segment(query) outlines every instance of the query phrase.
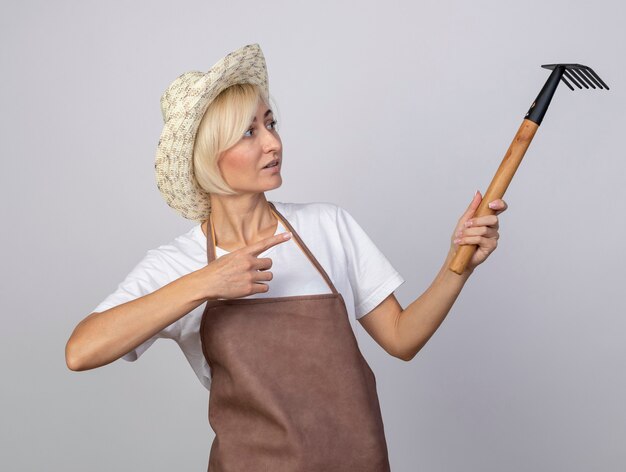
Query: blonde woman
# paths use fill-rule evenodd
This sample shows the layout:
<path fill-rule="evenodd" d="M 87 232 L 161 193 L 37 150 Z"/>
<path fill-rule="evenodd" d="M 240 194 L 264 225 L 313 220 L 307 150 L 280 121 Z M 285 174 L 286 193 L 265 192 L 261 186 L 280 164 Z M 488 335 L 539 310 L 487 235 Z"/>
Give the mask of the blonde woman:
<path fill-rule="evenodd" d="M 226 55 L 207 72 L 188 72 L 176 78 L 160 99 L 165 124 L 158 147 L 155 166 L 158 187 L 171 208 L 198 224 L 169 243 L 150 250 L 114 291 L 77 325 L 66 346 L 67 366 L 77 371 L 96 368 L 121 358 L 134 362 L 158 337 L 176 340 L 200 381 L 209 391 L 209 422 L 215 434 L 208 461 L 208 471 L 336 471 L 381 472 L 389 470 L 388 452 L 374 374 L 360 352 L 352 324 L 357 320 L 388 354 L 407 361 L 413 358 L 442 322 L 470 274 L 496 247 L 499 219 L 494 215 L 476 218 L 470 228 L 465 225 L 481 201 L 478 192 L 456 227 L 448 259 L 430 288 L 404 310 L 392 293 L 405 281 L 348 212 L 331 202 L 291 203 L 266 200 L 265 193 L 282 185 L 283 149 L 270 101 L 265 60 L 258 44 L 250 44 Z M 479 246 L 465 273 L 459 276 L 445 268 L 459 243 Z M 507 209 L 502 199 L 492 202 L 498 213 Z"/>

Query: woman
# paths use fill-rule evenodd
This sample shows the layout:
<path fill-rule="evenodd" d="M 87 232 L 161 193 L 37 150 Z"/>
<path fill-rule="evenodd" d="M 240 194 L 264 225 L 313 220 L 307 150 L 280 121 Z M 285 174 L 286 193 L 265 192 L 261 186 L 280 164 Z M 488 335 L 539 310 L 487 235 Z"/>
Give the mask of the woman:
<path fill-rule="evenodd" d="M 404 280 L 345 209 L 330 203 L 288 203 L 267 201 L 263 193 L 281 186 L 282 145 L 270 105 L 265 60 L 258 44 L 251 44 L 226 55 L 207 72 L 185 72 L 170 85 L 160 100 L 165 122 L 156 157 L 157 184 L 168 204 L 183 216 L 200 223 L 170 243 L 151 250 L 110 296 L 76 327 L 66 346 L 67 367 L 78 371 L 100 367 L 121 357 L 134 362 L 158 337 L 176 340 L 202 383 L 209 391 L 209 421 L 216 434 L 209 457 L 209 471 L 271 470 L 276 471 L 389 471 L 388 455 L 374 375 L 360 352 L 351 323 L 356 319 L 390 355 L 409 361 L 439 327 L 471 272 L 495 249 L 498 236 L 498 216 L 477 217 L 470 228 L 465 225 L 481 201 L 478 192 L 458 223 L 448 258 L 432 286 L 404 311 L 392 293 Z M 459 276 L 446 268 L 458 244 L 475 244 L 479 246 L 465 273 Z M 502 199 L 492 202 L 497 214 L 507 208 Z"/>

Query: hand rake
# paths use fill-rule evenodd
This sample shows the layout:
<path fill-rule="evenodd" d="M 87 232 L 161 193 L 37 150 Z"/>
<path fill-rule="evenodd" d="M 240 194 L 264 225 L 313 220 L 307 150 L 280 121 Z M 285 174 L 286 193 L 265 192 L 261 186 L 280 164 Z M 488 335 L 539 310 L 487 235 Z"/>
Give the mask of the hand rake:
<path fill-rule="evenodd" d="M 568 82 L 567 78 L 580 89 L 584 87 L 587 89 L 591 88 L 610 89 L 590 67 L 578 64 L 550 64 L 540 66 L 553 71 L 552 72 L 535 100 L 532 104 L 505 155 L 482 200 L 473 217 L 495 214 L 495 210 L 489 208 L 488 203 L 503 196 L 508 187 L 548 108 L 558 85 L 561 80 L 573 91 L 574 87 Z M 462 274 L 477 248 L 477 245 L 460 245 L 457 250 L 448 268 L 458 274 Z"/>

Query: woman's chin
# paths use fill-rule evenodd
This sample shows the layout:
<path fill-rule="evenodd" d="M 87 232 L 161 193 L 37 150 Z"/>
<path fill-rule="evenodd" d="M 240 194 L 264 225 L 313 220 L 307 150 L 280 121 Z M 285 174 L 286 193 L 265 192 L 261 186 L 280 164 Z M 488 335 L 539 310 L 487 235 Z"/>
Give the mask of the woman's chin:
<path fill-rule="evenodd" d="M 282 184 L 282 177 L 278 174 L 277 173 L 278 177 L 277 182 L 275 185 L 270 186 L 270 188 L 268 188 L 268 190 L 272 190 L 277 188 L 281 186 Z"/>

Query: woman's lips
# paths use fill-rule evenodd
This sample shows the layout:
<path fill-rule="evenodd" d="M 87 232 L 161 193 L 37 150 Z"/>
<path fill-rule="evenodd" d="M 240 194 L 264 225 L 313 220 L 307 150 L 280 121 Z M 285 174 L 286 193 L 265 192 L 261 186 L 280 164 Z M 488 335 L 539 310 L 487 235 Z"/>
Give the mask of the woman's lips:
<path fill-rule="evenodd" d="M 281 165 L 280 161 L 277 165 L 270 167 L 266 167 L 262 168 L 262 170 L 269 171 L 276 173 L 279 171 Z"/>

